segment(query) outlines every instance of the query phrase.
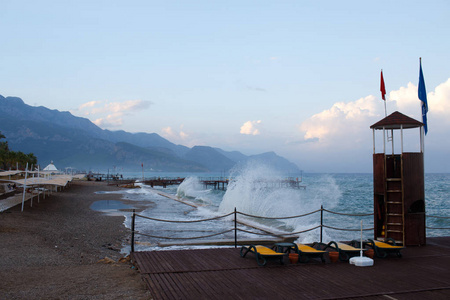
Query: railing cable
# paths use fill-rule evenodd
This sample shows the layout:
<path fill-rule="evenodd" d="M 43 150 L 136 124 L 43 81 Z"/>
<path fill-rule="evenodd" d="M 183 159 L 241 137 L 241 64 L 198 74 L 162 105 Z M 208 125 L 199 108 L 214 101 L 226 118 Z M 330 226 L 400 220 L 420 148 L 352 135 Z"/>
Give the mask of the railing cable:
<path fill-rule="evenodd" d="M 257 216 L 241 212 L 238 211 L 237 213 L 248 217 L 258 218 L 265 219 L 287 219 L 298 218 L 310 215 L 318 212 L 322 210 L 319 209 L 305 214 L 293 216 L 283 217 L 273 217 Z"/>
<path fill-rule="evenodd" d="M 178 239 L 185 240 L 198 239 L 210 237 L 219 235 L 224 234 L 229 232 L 234 231 L 234 228 L 225 231 L 209 235 L 200 236 L 192 237 L 168 237 L 158 236 L 142 233 L 138 232 L 134 232 L 141 235 L 150 237 L 154 238 L 165 239 Z"/>
<path fill-rule="evenodd" d="M 149 217 L 137 214 L 136 215 L 136 216 L 147 219 L 155 221 L 163 222 L 180 223 L 191 223 L 209 221 L 214 220 L 222 218 L 227 217 L 234 214 L 234 212 L 231 212 L 231 213 L 224 215 L 216 217 L 206 219 L 194 220 L 170 220 L 154 218 Z"/>
<path fill-rule="evenodd" d="M 334 214 L 338 215 L 351 216 L 369 216 L 373 215 L 373 213 L 363 214 L 351 214 L 336 212 L 325 209 L 323 209 L 323 211 Z"/>

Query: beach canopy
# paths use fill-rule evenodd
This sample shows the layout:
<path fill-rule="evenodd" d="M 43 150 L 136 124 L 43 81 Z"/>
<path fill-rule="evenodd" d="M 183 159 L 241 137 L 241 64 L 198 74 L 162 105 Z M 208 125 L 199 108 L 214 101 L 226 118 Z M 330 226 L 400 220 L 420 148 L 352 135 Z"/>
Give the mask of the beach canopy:
<path fill-rule="evenodd" d="M 0 177 L 4 177 L 11 176 L 18 174 L 19 174 L 23 171 L 16 170 L 12 170 L 14 171 L 4 171 L 0 172 Z"/>
<path fill-rule="evenodd" d="M 52 161 L 51 163 L 44 168 L 43 171 L 58 171 L 58 170 L 53 163 Z"/>

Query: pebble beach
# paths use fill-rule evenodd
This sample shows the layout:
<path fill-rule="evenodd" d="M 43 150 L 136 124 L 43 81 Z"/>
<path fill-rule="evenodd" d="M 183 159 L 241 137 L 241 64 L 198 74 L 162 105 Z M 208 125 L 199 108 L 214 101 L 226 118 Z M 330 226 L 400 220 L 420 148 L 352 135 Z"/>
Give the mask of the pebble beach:
<path fill-rule="evenodd" d="M 151 299 L 149 292 L 137 271 L 121 252 L 122 246 L 130 240 L 130 230 L 123 225 L 124 216 L 112 216 L 90 209 L 92 202 L 103 200 L 121 200 L 121 194 L 94 193 L 98 191 L 112 191 L 120 188 L 108 185 L 104 182 L 75 181 L 62 191 L 33 202 L 33 207 L 26 201 L 23 213 L 19 204 L 0 214 L 0 299 Z"/>

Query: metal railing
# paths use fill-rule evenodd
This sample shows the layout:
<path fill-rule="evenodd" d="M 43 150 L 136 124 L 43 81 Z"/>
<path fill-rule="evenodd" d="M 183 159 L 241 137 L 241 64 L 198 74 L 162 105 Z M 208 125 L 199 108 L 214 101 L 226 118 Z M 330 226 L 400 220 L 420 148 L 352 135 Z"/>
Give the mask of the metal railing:
<path fill-rule="evenodd" d="M 347 231 L 367 231 L 374 230 L 374 228 L 360 228 L 354 229 L 344 228 L 340 228 L 324 224 L 324 212 L 344 216 L 360 217 L 373 215 L 373 213 L 359 214 L 352 214 L 336 212 L 324 209 L 322 205 L 320 209 L 300 215 L 284 217 L 270 217 L 258 216 L 240 212 L 235 209 L 234 212 L 212 218 L 193 220 L 169 220 L 149 217 L 138 214 L 137 215 L 133 209 L 131 228 L 131 252 L 134 252 L 135 240 L 135 235 L 137 234 L 151 238 L 162 239 L 190 240 L 208 238 L 228 233 L 234 231 L 234 246 L 237 248 L 238 237 L 237 236 L 238 231 L 250 234 L 270 236 L 287 237 L 296 235 L 320 228 L 320 243 L 323 239 L 323 228 L 326 228 L 334 230 Z M 226 230 L 206 235 L 191 237 L 176 237 L 160 236 L 143 233 L 136 230 L 136 219 L 137 217 L 158 222 L 179 223 L 194 223 L 221 220 L 222 219 L 234 215 L 234 226 Z M 237 214 L 250 218 L 254 218 L 270 220 L 281 220 L 302 218 L 316 213 L 320 213 L 320 225 L 315 226 L 301 231 L 293 232 L 284 232 L 277 234 L 271 233 L 263 229 L 260 229 L 261 232 L 256 232 L 239 228 L 238 227 L 238 221 Z"/>

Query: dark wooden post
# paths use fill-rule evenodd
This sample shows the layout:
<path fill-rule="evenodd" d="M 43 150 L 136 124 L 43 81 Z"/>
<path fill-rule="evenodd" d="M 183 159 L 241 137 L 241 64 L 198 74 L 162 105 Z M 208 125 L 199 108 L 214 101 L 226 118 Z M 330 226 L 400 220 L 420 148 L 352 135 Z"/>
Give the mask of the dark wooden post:
<path fill-rule="evenodd" d="M 320 243 L 324 242 L 323 241 L 323 205 L 321 205 L 321 213 L 320 228 Z"/>
<path fill-rule="evenodd" d="M 235 248 L 237 248 L 237 213 L 236 208 L 235 206 L 234 213 L 234 218 L 235 234 Z"/>
<path fill-rule="evenodd" d="M 133 254 L 134 250 L 134 243 L 135 227 L 135 218 L 136 214 L 135 213 L 135 209 L 133 209 L 132 221 L 131 228 L 131 251 Z"/>

